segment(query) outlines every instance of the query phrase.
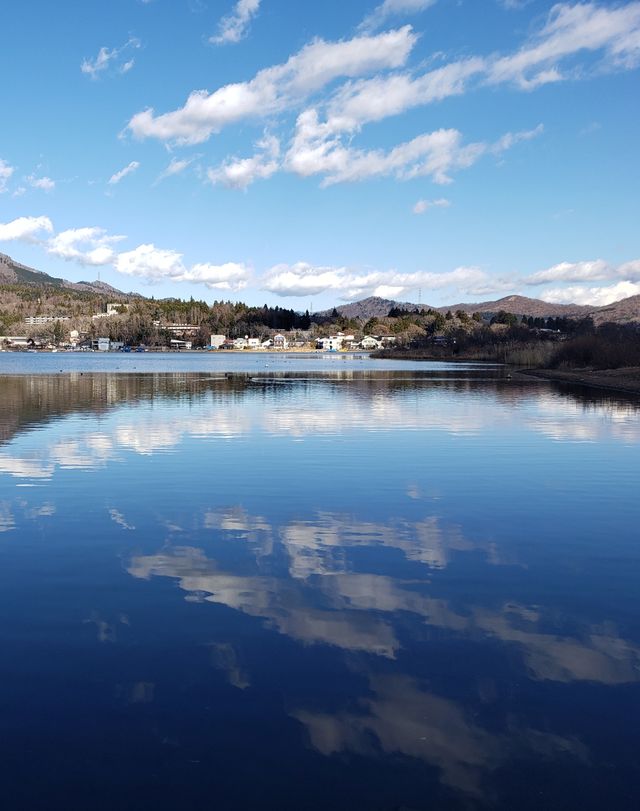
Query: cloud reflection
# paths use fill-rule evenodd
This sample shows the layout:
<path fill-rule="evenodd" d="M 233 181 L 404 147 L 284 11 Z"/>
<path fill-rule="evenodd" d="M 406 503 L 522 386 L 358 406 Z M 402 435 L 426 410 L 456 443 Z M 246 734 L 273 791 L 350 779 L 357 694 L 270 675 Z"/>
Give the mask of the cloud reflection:
<path fill-rule="evenodd" d="M 546 609 L 508 602 L 498 609 L 472 604 L 454 608 L 445 600 L 432 596 L 428 576 L 412 580 L 363 571 L 354 572 L 347 553 L 350 548 L 384 546 L 402 551 L 407 561 L 418 563 L 436 571 L 447 566 L 451 554 L 484 549 L 487 564 L 501 563 L 492 544 L 475 543 L 465 538 L 458 527 L 445 527 L 433 516 L 416 523 L 393 521 L 388 524 L 363 522 L 335 514 L 320 514 L 315 522 L 292 522 L 279 527 L 271 526 L 264 517 L 252 517 L 240 508 L 205 513 L 204 526 L 218 531 L 222 541 L 226 535 L 250 547 L 259 568 L 269 567 L 265 559 L 280 559 L 283 551 L 288 562 L 286 575 L 240 574 L 224 571 L 217 561 L 206 556 L 203 550 L 191 547 L 166 548 L 158 554 L 133 556 L 128 567 L 129 574 L 144 580 L 156 575 L 177 579 L 190 598 L 222 604 L 246 614 L 264 619 L 271 628 L 306 644 L 326 644 L 394 659 L 401 647 L 397 623 L 404 614 L 415 615 L 423 624 L 463 638 L 483 641 L 491 637 L 518 652 L 531 679 L 564 682 L 583 680 L 612 685 L 640 681 L 640 648 L 619 637 L 614 627 L 573 622 L 581 630 L 574 635 L 550 632 Z"/>
<path fill-rule="evenodd" d="M 557 757 L 560 752 L 586 760 L 586 750 L 578 741 L 526 728 L 510 730 L 506 733 L 489 732 L 473 722 L 459 704 L 423 689 L 416 680 L 405 675 L 378 675 L 369 677 L 369 695 L 360 698 L 357 712 L 340 711 L 330 715 L 299 709 L 291 714 L 306 727 L 311 745 L 325 756 L 347 751 L 370 757 L 379 757 L 380 751 L 388 755 L 404 755 L 437 767 L 443 784 L 472 795 L 482 795 L 483 776 L 509 760 L 536 751 Z"/>
<path fill-rule="evenodd" d="M 94 420 L 79 421 L 72 415 L 59 417 L 52 432 L 44 422 L 38 444 L 22 442 L 20 433 L 0 453 L 0 472 L 21 479 L 48 479 L 59 469 L 96 470 L 131 453 L 142 456 L 173 452 L 189 437 L 209 441 L 231 441 L 257 434 L 294 440 L 368 432 L 412 431 L 445 433 L 455 437 L 474 437 L 499 432 L 513 432 L 514 441 L 524 442 L 526 435 L 541 435 L 559 442 L 604 441 L 640 445 L 640 423 L 637 406 L 625 400 L 604 399 L 593 402 L 577 399 L 540 384 L 527 387 L 489 385 L 471 381 L 437 381 L 418 378 L 399 379 L 380 377 L 308 380 L 297 378 L 233 382 L 199 379 L 200 390 L 183 403 L 168 396 L 154 395 L 155 389 L 143 389 L 148 399 L 140 401 L 135 388 L 136 408 L 122 407 L 121 381 L 109 377 L 104 395 L 111 409 L 94 399 L 96 380 L 83 401 L 76 391 L 78 380 L 57 378 L 49 396 L 73 401 L 74 394 L 85 408 L 100 403 L 100 430 L 96 431 Z M 19 412 L 21 396 L 28 404 L 33 386 L 13 398 Z M 172 383 L 178 390 L 188 384 L 182 378 Z M 167 380 L 152 384 L 167 387 Z M 417 490 L 408 493 L 415 498 Z"/>

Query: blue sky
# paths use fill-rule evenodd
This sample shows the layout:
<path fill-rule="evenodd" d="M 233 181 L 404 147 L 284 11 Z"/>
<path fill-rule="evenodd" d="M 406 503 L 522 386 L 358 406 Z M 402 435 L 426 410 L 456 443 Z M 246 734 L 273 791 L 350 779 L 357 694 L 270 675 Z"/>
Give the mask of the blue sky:
<path fill-rule="evenodd" d="M 22 262 L 75 281 L 95 278 L 148 295 L 240 300 L 314 310 L 373 294 L 437 305 L 480 300 L 516 293 L 553 301 L 603 304 L 640 292 L 638 131 L 640 122 L 640 2 L 550 2 L 538 0 L 328 0 L 83 0 L 22 0 L 3 7 L 0 100 L 0 249 Z"/>

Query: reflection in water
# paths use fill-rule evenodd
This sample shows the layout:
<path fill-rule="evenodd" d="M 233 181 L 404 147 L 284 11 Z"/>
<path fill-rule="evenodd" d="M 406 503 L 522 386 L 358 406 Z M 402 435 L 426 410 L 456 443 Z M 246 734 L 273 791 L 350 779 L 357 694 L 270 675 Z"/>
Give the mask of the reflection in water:
<path fill-rule="evenodd" d="M 68 415 L 47 447 L 26 445 L 21 453 L 15 442 L 0 448 L 0 473 L 27 480 L 50 479 L 58 469 L 97 470 L 130 454 L 149 455 L 176 450 L 185 439 L 246 439 L 256 434 L 304 438 L 343 435 L 354 432 L 431 431 L 462 437 L 480 437 L 496 430 L 538 433 L 557 441 L 578 442 L 616 441 L 627 445 L 640 444 L 640 412 L 637 402 L 603 396 L 598 402 L 585 403 L 576 396 L 546 387 L 454 379 L 384 375 L 379 378 L 345 373 L 332 377 L 332 384 L 310 377 L 289 376 L 267 379 L 236 377 L 224 379 L 184 375 L 154 375 L 151 381 L 139 375 L 75 375 L 47 378 L 18 377 L 1 379 L 4 398 L 0 407 L 0 435 L 8 438 L 56 415 Z M 117 409 L 121 403 L 147 404 L 148 408 Z M 98 431 L 94 421 L 81 418 L 88 411 L 100 417 Z M 164 404 L 160 410 L 152 408 L 155 402 Z"/>
<path fill-rule="evenodd" d="M 636 808 L 640 657 L 637 474 L 640 410 L 636 401 L 597 393 L 591 397 L 547 384 L 521 385 L 456 369 L 420 374 L 401 372 L 212 377 L 208 375 L 69 375 L 2 379 L 0 410 L 0 616 L 12 617 L 2 628 L 4 711 L 4 780 L 20 798 L 15 807 L 125 808 L 143 782 L 145 808 L 208 807 L 214 795 L 221 808 L 397 809 Z M 12 758 L 14 752 L 32 752 L 31 763 L 40 763 L 42 795 Z M 95 785 L 104 786 L 104 804 L 95 807 Z M 86 786 L 77 780 L 78 762 L 86 772 Z"/>
<path fill-rule="evenodd" d="M 473 794 L 482 794 L 481 786 L 487 772 L 495 770 L 508 759 L 531 757 L 532 753 L 549 757 L 569 754 L 586 762 L 588 752 L 580 742 L 532 729 L 513 729 L 505 734 L 491 733 L 471 721 L 459 705 L 425 690 L 414 680 L 405 676 L 376 675 L 369 679 L 369 695 L 361 699 L 357 712 L 331 715 L 298 711 L 293 714 L 307 728 L 312 745 L 324 755 L 348 751 L 375 757 L 379 751 L 391 756 L 400 754 L 419 759 L 439 769 L 442 781 L 449 786 Z"/>
<path fill-rule="evenodd" d="M 287 577 L 244 576 L 224 571 L 200 549 L 185 547 L 172 548 L 154 555 L 134 556 L 128 568 L 129 573 L 144 580 L 154 576 L 175 578 L 190 597 L 220 604 L 265 620 L 280 632 L 306 643 L 322 643 L 353 651 L 364 651 L 394 659 L 401 646 L 393 621 L 405 612 L 419 616 L 427 625 L 472 639 L 493 637 L 519 651 L 532 678 L 559 681 L 587 680 L 610 684 L 640 681 L 640 648 L 620 638 L 611 627 L 584 625 L 573 636 L 542 632 L 548 619 L 542 610 L 509 602 L 495 610 L 467 604 L 457 611 L 446 601 L 429 596 L 429 578 L 406 580 L 370 573 L 347 572 L 348 562 L 341 554 L 353 546 L 375 547 L 379 543 L 401 550 L 409 560 L 440 568 L 446 560 L 447 549 L 470 552 L 481 547 L 463 539 L 460 529 L 442 530 L 434 517 L 411 527 L 398 528 L 379 524 L 347 523 L 338 516 L 324 516 L 317 525 L 271 527 L 264 518 L 252 520 L 239 509 L 206 514 L 204 526 L 242 534 L 233 540 L 247 543 L 263 568 L 268 556 L 278 557 L 281 546 L 288 560 Z M 433 550 L 433 538 L 437 540 L 436 555 Z"/>

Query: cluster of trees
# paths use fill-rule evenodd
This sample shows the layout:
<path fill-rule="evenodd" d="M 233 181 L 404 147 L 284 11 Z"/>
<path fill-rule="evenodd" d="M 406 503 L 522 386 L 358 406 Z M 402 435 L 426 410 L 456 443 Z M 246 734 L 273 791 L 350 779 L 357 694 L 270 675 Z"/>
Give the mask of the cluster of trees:
<path fill-rule="evenodd" d="M 318 330 L 322 333 L 327 320 L 277 306 L 249 306 L 241 302 L 215 301 L 210 305 L 203 300 L 160 299 L 139 297 L 123 298 L 121 311 L 113 317 L 96 319 L 91 316 L 104 312 L 107 304 L 119 300 L 113 295 L 74 290 L 66 288 L 17 284 L 2 286 L 2 302 L 0 308 L 0 334 L 25 334 L 29 337 L 47 340 L 57 344 L 67 340 L 71 329 L 75 329 L 89 339 L 101 336 L 128 344 L 167 345 L 173 334 L 162 327 L 171 324 L 186 324 L 199 328 L 194 340 L 195 345 L 207 346 L 211 333 L 222 333 L 232 338 L 248 335 L 266 337 L 278 331 L 301 331 Z M 63 320 L 28 326 L 24 320 L 30 316 L 59 316 Z"/>
<path fill-rule="evenodd" d="M 640 367 L 640 330 L 637 324 L 628 324 L 624 325 L 608 323 L 595 328 L 577 333 L 570 339 L 560 344 L 549 359 L 547 364 L 549 368 L 571 367 L 578 368 L 611 369 L 626 367 Z"/>

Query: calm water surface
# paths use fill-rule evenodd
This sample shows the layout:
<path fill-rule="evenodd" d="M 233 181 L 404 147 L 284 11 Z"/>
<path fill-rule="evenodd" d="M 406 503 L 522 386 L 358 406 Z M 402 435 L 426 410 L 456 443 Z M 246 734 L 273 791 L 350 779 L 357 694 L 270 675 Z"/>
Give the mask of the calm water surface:
<path fill-rule="evenodd" d="M 0 358 L 0 775 L 5 809 L 152 809 L 410 811 L 505 809 L 635 809 L 640 808 L 640 402 L 598 392 L 504 379 L 501 369 L 293 358 L 221 361 L 204 355 L 163 375 L 159 360 L 115 357 L 89 359 L 70 370 L 65 355 L 32 356 L 15 370 L 15 356 Z"/>

